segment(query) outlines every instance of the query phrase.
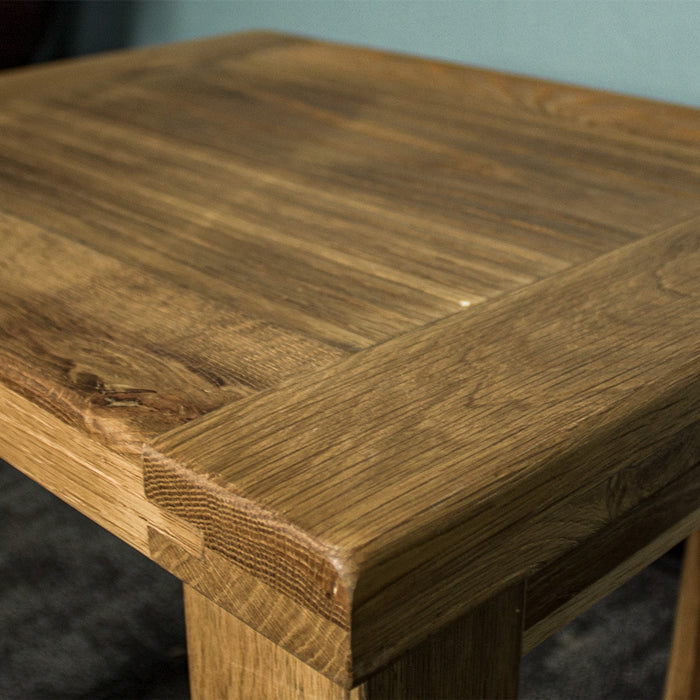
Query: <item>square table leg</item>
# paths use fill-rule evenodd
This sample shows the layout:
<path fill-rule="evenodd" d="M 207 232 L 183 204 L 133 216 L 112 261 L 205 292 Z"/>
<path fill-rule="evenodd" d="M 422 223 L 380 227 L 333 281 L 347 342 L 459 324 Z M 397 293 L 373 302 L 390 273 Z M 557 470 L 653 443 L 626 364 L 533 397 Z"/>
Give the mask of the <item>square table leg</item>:
<path fill-rule="evenodd" d="M 345 690 L 287 652 L 187 585 L 184 588 L 191 689 L 193 700 L 268 698 L 279 700 L 305 700 L 311 698 L 322 700 L 373 700 L 377 698 L 509 698 L 517 696 L 521 646 L 524 584 L 517 584 L 507 589 L 416 647 L 351 691 Z"/>

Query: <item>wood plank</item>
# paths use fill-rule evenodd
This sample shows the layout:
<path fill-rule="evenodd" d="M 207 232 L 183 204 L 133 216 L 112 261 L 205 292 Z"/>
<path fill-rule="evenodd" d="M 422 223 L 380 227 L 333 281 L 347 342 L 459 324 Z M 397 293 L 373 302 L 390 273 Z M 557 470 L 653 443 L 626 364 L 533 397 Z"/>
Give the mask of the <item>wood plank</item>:
<path fill-rule="evenodd" d="M 117 452 L 139 457 L 142 442 L 148 438 L 234 400 L 274 385 L 303 369 L 345 358 L 346 353 L 229 307 L 210 292 L 207 296 L 186 289 L 176 279 L 164 279 L 61 235 L 7 215 L 0 212 L 0 244 L 3 254 L 0 264 L 0 380 L 33 403 Z"/>
<path fill-rule="evenodd" d="M 700 413 L 700 289 L 700 220 L 649 237 L 572 271 L 372 348 L 327 370 L 312 373 L 274 392 L 235 403 L 156 439 L 144 452 L 147 495 L 202 528 L 207 544 L 280 591 L 330 619 L 352 626 L 353 677 L 362 678 L 478 601 L 465 594 L 477 570 L 490 577 L 472 589 L 475 596 L 486 596 L 522 576 L 537 559 L 510 558 L 513 532 L 519 533 L 521 548 L 547 561 L 591 535 L 590 525 L 555 517 L 567 497 L 605 482 L 622 470 L 660 455 L 697 424 Z M 638 501 L 644 494 L 644 484 L 627 484 Z"/>
<path fill-rule="evenodd" d="M 480 600 L 499 587 L 506 563 L 514 571 L 530 572 L 524 648 L 526 652 L 655 559 L 694 528 L 700 514 L 696 507 L 700 478 L 697 461 L 700 456 L 700 430 L 692 425 L 649 459 L 631 464 L 594 488 L 582 490 L 545 511 L 482 542 L 475 542 L 466 555 L 470 563 L 468 580 L 459 579 L 453 590 L 444 593 L 446 598 L 454 597 L 458 611 L 465 600 Z M 154 531 L 150 539 L 150 556 L 179 578 L 334 681 L 347 684 L 347 670 L 353 663 L 351 644 L 352 629 L 334 623 L 263 582 L 227 558 L 205 547 L 204 557 L 194 557 L 168 538 Z M 408 630 L 415 626 L 416 612 L 408 609 L 404 621 Z M 408 580 L 407 589 L 393 595 L 406 596 L 415 582 Z M 557 532 L 561 536 L 541 538 L 542 533 Z M 430 585 L 431 572 L 426 571 L 425 585 Z M 382 616 L 377 612 L 377 626 L 381 628 Z"/>
<path fill-rule="evenodd" d="M 665 700 L 688 700 L 692 698 L 700 697 L 700 531 L 696 530 L 686 541 L 683 567 L 680 584 L 673 639 L 664 695 Z"/>

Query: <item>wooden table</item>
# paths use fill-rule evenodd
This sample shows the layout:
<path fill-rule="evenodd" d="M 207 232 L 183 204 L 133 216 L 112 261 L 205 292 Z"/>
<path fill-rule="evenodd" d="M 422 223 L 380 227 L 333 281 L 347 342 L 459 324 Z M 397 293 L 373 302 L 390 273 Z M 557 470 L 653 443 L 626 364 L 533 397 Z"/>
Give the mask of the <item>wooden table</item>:
<path fill-rule="evenodd" d="M 700 525 L 700 111 L 484 71 L 272 34 L 253 33 L 18 70 L 0 76 L 0 456 L 184 581 L 193 694 L 199 698 L 492 697 L 516 694 L 519 656 Z M 696 576 L 689 572 L 684 621 L 677 683 L 692 683 L 697 631 Z"/>

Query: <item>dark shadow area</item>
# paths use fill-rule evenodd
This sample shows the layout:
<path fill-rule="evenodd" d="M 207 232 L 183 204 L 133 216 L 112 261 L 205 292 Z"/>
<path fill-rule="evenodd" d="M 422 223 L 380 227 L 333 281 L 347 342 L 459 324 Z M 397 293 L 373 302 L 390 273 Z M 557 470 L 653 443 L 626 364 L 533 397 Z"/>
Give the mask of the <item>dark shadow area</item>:
<path fill-rule="evenodd" d="M 8 465 L 0 463 L 0 698 L 84 698 L 188 698 L 184 619 L 180 582 Z M 680 553 L 677 547 L 523 658 L 520 696 L 525 699 L 591 698 L 623 700 L 661 697 L 665 675 L 680 567 Z"/>
<path fill-rule="evenodd" d="M 53 20 L 54 10 L 50 3 L 45 0 L 25 0 L 24 2 L 0 0 L 0 68 L 8 68 L 22 65 L 32 61 L 40 46 L 48 35 L 50 25 Z"/>
<path fill-rule="evenodd" d="M 5 463 L 0 461 L 0 660 L 0 698 L 75 698 L 186 698 L 188 691 L 182 585 L 180 581 Z"/>
<path fill-rule="evenodd" d="M 0 69 L 123 48 L 130 45 L 136 0 L 103 0 L 96 2 L 81 0 L 66 0 L 58 3 L 48 0 L 0 0 Z"/>

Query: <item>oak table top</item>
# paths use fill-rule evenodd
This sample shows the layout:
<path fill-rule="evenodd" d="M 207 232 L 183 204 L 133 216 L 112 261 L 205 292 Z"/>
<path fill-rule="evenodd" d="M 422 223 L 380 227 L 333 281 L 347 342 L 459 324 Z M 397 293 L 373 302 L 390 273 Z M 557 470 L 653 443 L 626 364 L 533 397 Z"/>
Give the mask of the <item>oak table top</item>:
<path fill-rule="evenodd" d="M 252 33 L 13 70 L 0 76 L 0 456 L 340 686 L 350 687 L 474 607 L 519 581 L 527 581 L 526 648 L 700 523 L 700 111 L 498 73 L 268 33 Z"/>

